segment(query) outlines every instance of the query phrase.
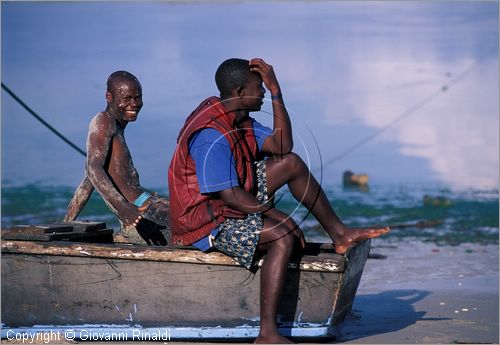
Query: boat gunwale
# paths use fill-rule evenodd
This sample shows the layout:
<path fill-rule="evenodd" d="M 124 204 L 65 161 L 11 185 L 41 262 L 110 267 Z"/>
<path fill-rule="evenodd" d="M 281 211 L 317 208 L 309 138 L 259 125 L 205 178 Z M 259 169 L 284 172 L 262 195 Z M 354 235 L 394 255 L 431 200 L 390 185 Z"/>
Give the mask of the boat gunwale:
<path fill-rule="evenodd" d="M 44 242 L 28 241 L 2 240 L 1 247 L 2 254 L 17 254 L 63 256 L 116 259 L 123 260 L 134 260 L 211 265 L 217 265 L 242 267 L 229 256 L 219 252 L 206 253 L 196 250 L 174 248 L 117 244 L 113 243 L 94 243 L 59 241 Z M 289 263 L 289 269 L 298 269 L 302 271 L 344 273 L 346 261 L 345 256 L 334 253 L 328 253 L 328 257 L 321 257 L 309 255 L 304 255 L 299 262 L 293 262 Z M 257 264 L 261 266 L 262 260 Z"/>

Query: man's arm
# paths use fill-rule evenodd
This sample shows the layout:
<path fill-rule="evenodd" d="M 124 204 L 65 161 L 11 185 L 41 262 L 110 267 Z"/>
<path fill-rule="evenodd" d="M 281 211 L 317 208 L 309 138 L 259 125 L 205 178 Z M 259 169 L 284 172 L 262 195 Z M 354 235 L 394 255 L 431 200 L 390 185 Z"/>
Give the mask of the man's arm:
<path fill-rule="evenodd" d="M 250 70 L 254 72 L 259 73 L 263 80 L 265 86 L 271 93 L 273 112 L 273 133 L 264 142 L 262 149 L 263 153 L 283 155 L 291 152 L 293 148 L 293 140 L 291 122 L 282 97 L 280 87 L 274 72 L 273 67 L 261 59 L 255 58 L 250 61 Z"/>
<path fill-rule="evenodd" d="M 247 192 L 242 188 L 237 186 L 231 188 L 225 189 L 219 192 L 219 195 L 226 205 L 233 209 L 247 214 L 256 213 L 263 213 L 271 209 L 272 205 L 272 202 L 263 203 L 259 202 L 257 198 L 251 194 Z"/>
<path fill-rule="evenodd" d="M 66 214 L 62 222 L 67 222 L 74 221 L 77 217 L 88 201 L 94 189 L 94 187 L 91 182 L 87 175 L 85 177 L 77 188 L 73 196 L 73 197 L 68 206 Z"/>
<path fill-rule="evenodd" d="M 282 222 L 300 238 L 303 248 L 305 245 L 303 235 L 295 221 L 288 215 L 276 209 L 271 201 L 264 203 L 259 202 L 257 198 L 240 187 L 239 186 L 223 190 L 219 192 L 219 195 L 226 205 L 234 209 L 247 214 L 254 213 L 262 213 L 278 222 Z"/>
<path fill-rule="evenodd" d="M 105 200 L 112 210 L 122 221 L 126 225 L 130 225 L 137 221 L 140 216 L 138 208 L 134 205 L 128 202 L 115 187 L 111 181 L 104 167 L 111 147 L 111 142 L 116 131 L 116 125 L 115 120 L 105 116 L 98 116 L 93 119 L 90 127 L 87 145 L 87 175 L 95 188 Z"/>

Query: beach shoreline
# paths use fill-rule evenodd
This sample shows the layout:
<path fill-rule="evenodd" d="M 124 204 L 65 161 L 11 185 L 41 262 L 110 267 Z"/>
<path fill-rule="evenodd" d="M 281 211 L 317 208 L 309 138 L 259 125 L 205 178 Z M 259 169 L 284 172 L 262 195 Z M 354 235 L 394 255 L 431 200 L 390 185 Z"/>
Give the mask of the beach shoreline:
<path fill-rule="evenodd" d="M 498 254 L 498 244 L 485 245 L 466 243 L 455 246 L 440 246 L 436 244 L 416 241 L 389 241 L 375 238 L 372 243 L 371 256 L 380 259 L 369 259 L 366 264 L 350 317 L 345 321 L 341 337 L 334 342 L 379 344 L 402 343 L 499 343 Z"/>

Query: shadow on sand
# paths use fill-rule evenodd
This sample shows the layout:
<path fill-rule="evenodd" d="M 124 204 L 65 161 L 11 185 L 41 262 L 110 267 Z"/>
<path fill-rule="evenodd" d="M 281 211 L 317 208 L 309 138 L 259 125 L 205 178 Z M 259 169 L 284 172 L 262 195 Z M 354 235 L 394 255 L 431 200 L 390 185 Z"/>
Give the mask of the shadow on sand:
<path fill-rule="evenodd" d="M 432 293 L 430 291 L 412 290 L 394 290 L 373 294 L 357 295 L 355 299 L 351 315 L 346 318 L 341 335 L 336 341 L 340 342 L 350 340 L 362 338 L 373 335 L 388 333 L 400 330 L 414 324 L 418 321 L 424 320 L 428 321 L 449 320 L 449 318 L 425 318 L 426 311 L 416 311 L 412 305 Z"/>

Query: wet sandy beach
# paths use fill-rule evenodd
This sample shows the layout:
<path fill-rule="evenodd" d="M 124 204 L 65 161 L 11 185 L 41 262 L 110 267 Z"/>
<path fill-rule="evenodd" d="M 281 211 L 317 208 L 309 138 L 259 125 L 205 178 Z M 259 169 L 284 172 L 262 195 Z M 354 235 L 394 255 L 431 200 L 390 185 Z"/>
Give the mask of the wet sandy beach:
<path fill-rule="evenodd" d="M 404 241 L 392 242 L 373 240 L 371 254 L 376 257 L 381 256 L 385 258 L 368 259 L 355 301 L 352 315 L 345 323 L 341 338 L 335 342 L 381 344 L 404 343 L 499 343 L 498 254 L 498 245 L 463 244 L 458 246 L 438 246 L 432 243 L 410 242 Z"/>

